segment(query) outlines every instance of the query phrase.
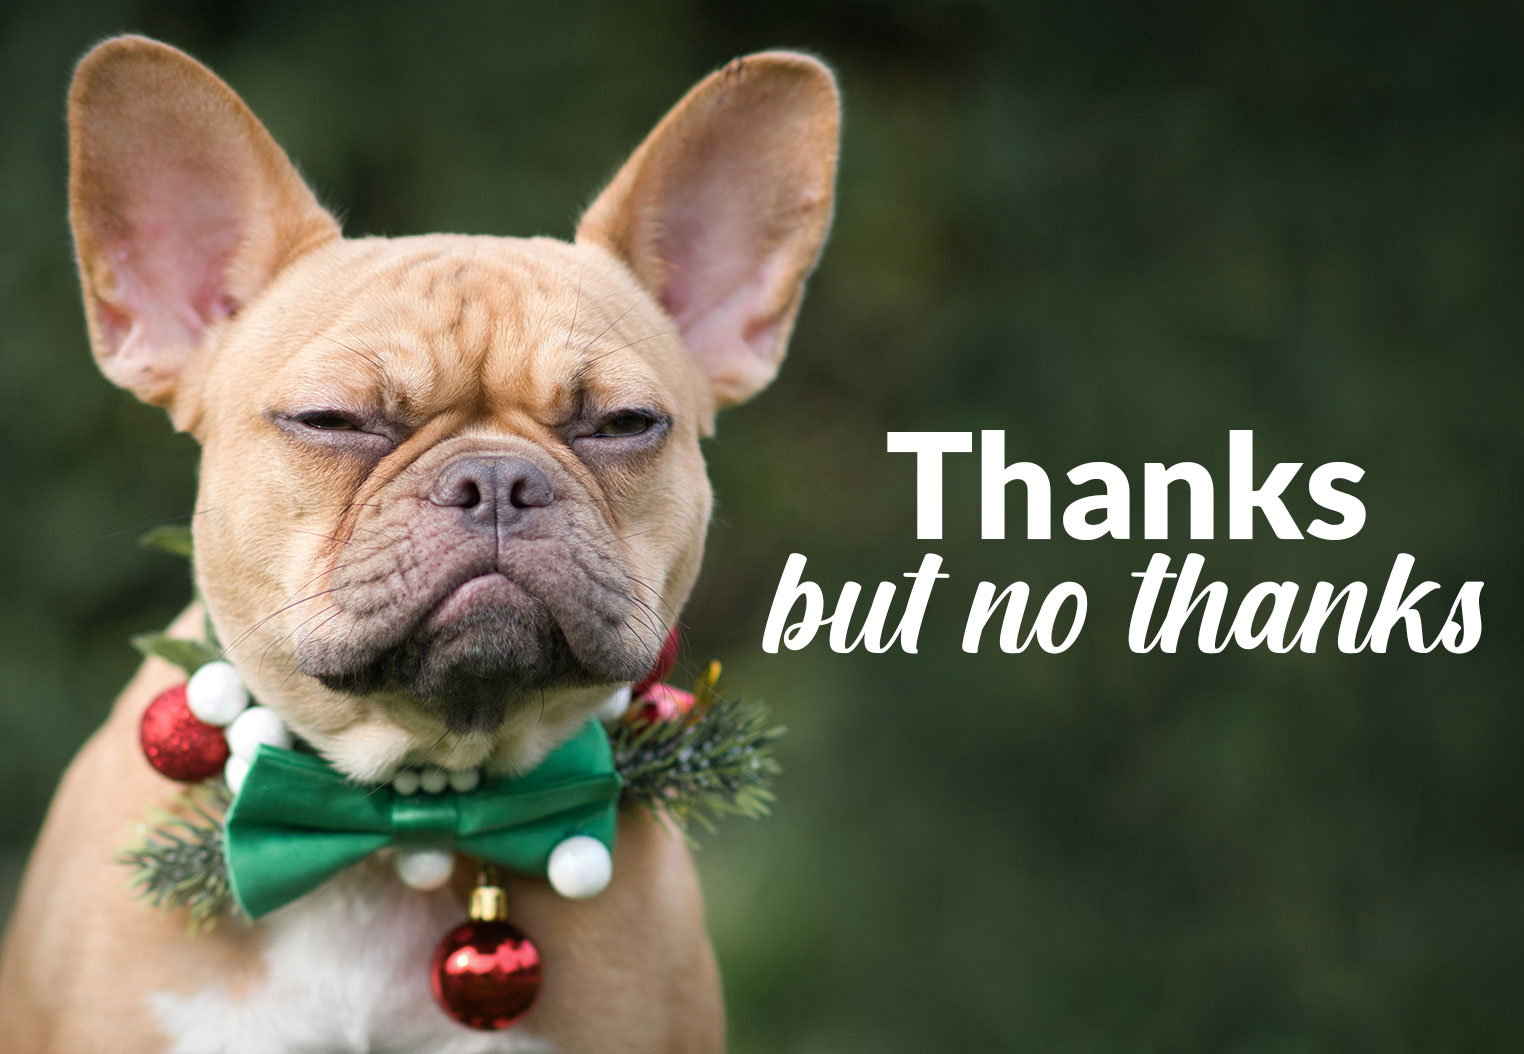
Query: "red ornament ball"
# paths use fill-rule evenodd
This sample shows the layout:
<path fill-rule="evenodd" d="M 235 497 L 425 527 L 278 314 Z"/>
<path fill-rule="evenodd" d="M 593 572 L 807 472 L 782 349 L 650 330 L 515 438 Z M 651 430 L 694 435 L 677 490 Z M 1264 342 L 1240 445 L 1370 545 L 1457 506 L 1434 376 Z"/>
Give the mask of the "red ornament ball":
<path fill-rule="evenodd" d="M 680 644 L 678 628 L 674 624 L 665 639 L 655 664 L 646 676 L 632 686 L 632 696 L 638 698 L 651 688 L 664 680 L 674 669 L 677 661 Z"/>
<path fill-rule="evenodd" d="M 167 778 L 187 782 L 198 782 L 221 772 L 230 755 L 224 729 L 201 722 L 188 708 L 185 683 L 164 691 L 155 698 L 144 713 L 140 727 L 140 742 L 143 753 L 153 767 Z"/>
<path fill-rule="evenodd" d="M 437 1002 L 448 1015 L 467 1027 L 486 1031 L 508 1028 L 530 1009 L 540 989 L 542 973 L 539 952 L 528 936 L 506 921 L 469 920 L 447 933 L 435 950 L 430 969 L 431 986 Z"/>

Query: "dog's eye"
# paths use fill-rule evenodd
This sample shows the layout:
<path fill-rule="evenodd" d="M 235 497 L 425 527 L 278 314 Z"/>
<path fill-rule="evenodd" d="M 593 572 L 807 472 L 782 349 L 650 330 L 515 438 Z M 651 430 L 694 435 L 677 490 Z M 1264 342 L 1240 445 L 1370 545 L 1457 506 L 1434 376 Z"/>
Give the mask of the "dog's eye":
<path fill-rule="evenodd" d="M 318 411 L 301 415 L 296 419 L 300 424 L 319 431 L 354 431 L 359 430 L 359 426 L 356 422 L 341 414 L 329 411 Z"/>
<path fill-rule="evenodd" d="M 267 415 L 288 437 L 309 447 L 347 455 L 360 454 L 378 458 L 397 444 L 396 436 L 384 422 L 336 410 L 324 408 L 301 411 L 268 411 Z"/>
<path fill-rule="evenodd" d="M 639 435 L 652 426 L 653 418 L 644 411 L 626 410 L 612 414 L 598 422 L 594 438 L 615 438 Z"/>
<path fill-rule="evenodd" d="M 661 446 L 670 430 L 672 418 L 660 410 L 640 408 L 626 408 L 607 413 L 591 410 L 574 426 L 576 430 L 567 439 L 580 457 L 592 464 L 622 463 L 622 459 L 646 456 Z"/>

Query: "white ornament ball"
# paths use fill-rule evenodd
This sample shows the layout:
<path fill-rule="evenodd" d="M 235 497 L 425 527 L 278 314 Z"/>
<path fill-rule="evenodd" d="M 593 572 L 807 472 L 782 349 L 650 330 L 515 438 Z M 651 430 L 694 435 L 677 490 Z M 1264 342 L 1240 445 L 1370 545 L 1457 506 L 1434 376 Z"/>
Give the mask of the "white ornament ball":
<path fill-rule="evenodd" d="M 596 718 L 603 723 L 608 724 L 618 721 L 628 709 L 631 701 L 631 686 L 625 685 L 619 688 L 600 704 L 595 711 Z"/>
<path fill-rule="evenodd" d="M 228 725 L 245 710 L 249 703 L 249 695 L 236 670 L 229 662 L 217 661 L 200 666 L 189 678 L 186 689 L 187 704 L 193 715 L 206 724 L 217 726 Z"/>
<path fill-rule="evenodd" d="M 224 774 L 225 781 L 233 795 L 238 795 L 249 770 L 250 764 L 247 759 L 235 755 L 230 757 L 225 765 Z"/>
<path fill-rule="evenodd" d="M 272 710 L 264 706 L 256 705 L 247 708 L 228 726 L 226 735 L 230 751 L 233 756 L 252 761 L 259 745 L 266 744 L 288 750 L 292 744 L 292 737 L 282 719 Z"/>
<path fill-rule="evenodd" d="M 420 776 L 420 787 L 427 794 L 438 794 L 445 790 L 449 782 L 448 776 L 444 769 L 431 765 L 424 768 Z"/>
<path fill-rule="evenodd" d="M 454 856 L 451 852 L 432 850 L 398 850 L 395 859 L 395 868 L 400 879 L 411 888 L 421 891 L 430 891 L 440 888 L 450 880 L 454 869 Z"/>
<path fill-rule="evenodd" d="M 461 770 L 456 770 L 448 772 L 448 781 L 451 789 L 458 793 L 468 793 L 476 789 L 480 783 L 481 777 L 479 770 L 472 768 Z"/>
<path fill-rule="evenodd" d="M 403 769 L 396 774 L 391 781 L 394 789 L 399 795 L 410 796 L 419 791 L 420 779 L 418 772 L 413 769 Z"/>
<path fill-rule="evenodd" d="M 558 894 L 569 899 L 585 899 L 595 896 L 607 887 L 612 877 L 612 860 L 608 849 L 598 839 L 585 835 L 576 835 L 562 841 L 551 851 L 547 871 L 549 882 Z"/>

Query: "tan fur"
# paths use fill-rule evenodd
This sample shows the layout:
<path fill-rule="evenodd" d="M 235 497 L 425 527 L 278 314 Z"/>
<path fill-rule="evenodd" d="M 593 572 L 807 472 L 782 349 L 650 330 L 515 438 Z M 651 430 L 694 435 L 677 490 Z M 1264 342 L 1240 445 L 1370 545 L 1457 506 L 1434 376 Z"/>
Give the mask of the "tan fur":
<path fill-rule="evenodd" d="M 529 767 L 579 725 L 612 687 L 647 668 L 697 577 L 711 498 L 698 443 L 717 410 L 755 394 L 775 373 L 830 218 L 839 108 L 830 72 L 808 56 L 774 52 L 740 60 L 702 81 L 662 122 L 586 214 L 575 242 L 447 235 L 346 241 L 257 120 L 227 86 L 189 57 L 157 42 L 127 37 L 104 43 L 82 61 L 70 94 L 71 208 L 92 344 L 105 374 L 161 407 L 204 445 L 195 529 L 197 581 L 221 640 L 255 695 L 354 779 L 384 780 L 402 764 Z M 144 764 L 135 741 L 143 708 L 177 674 L 150 660 L 67 772 L 30 865 L 0 965 L 0 1031 L 8 1051 L 164 1050 L 144 1001 L 150 993 L 189 992 L 217 977 L 236 990 L 260 984 L 259 925 L 188 938 L 180 921 L 133 901 L 112 858 L 141 817 L 175 790 Z M 722 1047 L 722 1010 L 696 879 L 682 840 L 647 818 L 622 817 L 612 887 L 590 902 L 563 902 L 542 881 L 513 881 L 513 915 L 541 944 L 551 977 L 526 1026 L 566 1051 L 713 1051 Z M 403 685 L 354 692 L 327 686 L 355 647 L 409 624 L 455 587 L 446 574 L 470 542 L 430 497 L 449 467 L 474 455 L 526 459 L 554 485 L 556 500 L 519 534 L 497 535 L 497 562 L 508 561 L 510 606 L 560 629 L 583 674 L 508 703 L 500 724 L 453 732 L 439 701 Z M 386 420 L 386 446 L 359 429 L 360 454 L 340 453 L 290 415 L 330 407 Z M 671 421 L 668 432 L 621 446 L 588 435 L 582 416 L 651 407 Z M 176 623 L 182 633 L 201 624 L 194 610 Z"/>

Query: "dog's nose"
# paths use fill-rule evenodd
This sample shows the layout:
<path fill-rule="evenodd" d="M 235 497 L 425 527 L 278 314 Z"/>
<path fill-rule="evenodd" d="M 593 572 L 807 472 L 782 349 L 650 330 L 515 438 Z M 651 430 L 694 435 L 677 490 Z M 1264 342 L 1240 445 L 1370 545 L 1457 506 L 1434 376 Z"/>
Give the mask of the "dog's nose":
<path fill-rule="evenodd" d="M 522 517 L 527 510 L 549 506 L 554 501 L 554 490 L 544 472 L 528 459 L 516 456 L 467 456 L 450 463 L 440 474 L 427 497 L 431 503 L 442 508 L 457 507 L 470 521 L 485 527 L 506 525 Z"/>

